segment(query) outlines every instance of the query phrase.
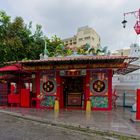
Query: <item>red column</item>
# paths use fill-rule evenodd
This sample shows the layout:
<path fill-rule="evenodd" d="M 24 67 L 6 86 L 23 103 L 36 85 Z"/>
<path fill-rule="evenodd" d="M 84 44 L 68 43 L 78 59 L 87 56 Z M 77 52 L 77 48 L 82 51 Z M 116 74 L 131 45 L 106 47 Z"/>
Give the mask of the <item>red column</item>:
<path fill-rule="evenodd" d="M 136 119 L 139 120 L 140 120 L 140 89 L 137 89 L 137 96 L 136 109 Z"/>
<path fill-rule="evenodd" d="M 56 73 L 56 80 L 57 84 L 56 97 L 59 101 L 60 107 L 64 106 L 63 105 L 63 101 L 61 101 L 62 96 L 61 85 L 61 78 L 58 70 Z"/>
<path fill-rule="evenodd" d="M 83 97 L 84 103 L 84 109 L 86 109 L 86 75 L 84 78 L 83 86 L 84 94 L 84 99 Z"/>
<path fill-rule="evenodd" d="M 39 94 L 40 96 L 40 74 L 41 73 L 37 72 L 35 77 L 36 79 L 36 96 L 37 98 Z M 41 102 L 37 101 L 36 106 L 36 108 L 40 108 L 40 103 Z"/>
<path fill-rule="evenodd" d="M 108 109 L 111 110 L 112 108 L 112 69 L 108 70 Z"/>
<path fill-rule="evenodd" d="M 85 82 L 85 108 L 86 106 L 87 100 L 89 100 L 90 96 L 90 70 L 87 70 L 87 72 Z"/>

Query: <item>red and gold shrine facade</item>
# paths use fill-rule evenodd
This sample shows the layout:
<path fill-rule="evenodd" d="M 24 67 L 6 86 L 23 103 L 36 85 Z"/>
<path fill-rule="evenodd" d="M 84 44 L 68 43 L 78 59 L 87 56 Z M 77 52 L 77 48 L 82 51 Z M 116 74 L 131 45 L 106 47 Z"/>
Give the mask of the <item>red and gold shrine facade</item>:
<path fill-rule="evenodd" d="M 91 110 L 112 110 L 112 77 L 115 72 L 122 73 L 128 72 L 134 70 L 135 68 L 131 66 L 131 68 L 129 63 L 138 59 L 134 57 L 116 56 L 72 56 L 70 57 L 55 57 L 49 58 L 45 60 L 35 60 L 21 61 L 13 63 L 9 66 L 4 67 L 0 69 L 0 72 L 3 73 L 6 78 L 2 80 L 4 80 L 8 86 L 6 87 L 11 89 L 11 92 L 7 92 L 7 98 L 8 102 L 7 105 L 14 105 L 18 104 L 18 106 L 25 107 L 47 108 L 52 109 L 54 108 L 55 102 L 57 100 L 59 104 L 59 108 L 62 109 L 66 108 L 69 109 L 86 109 L 87 101 L 91 101 Z M 18 69 L 9 69 L 16 65 Z M 8 75 L 7 78 L 5 75 Z"/>

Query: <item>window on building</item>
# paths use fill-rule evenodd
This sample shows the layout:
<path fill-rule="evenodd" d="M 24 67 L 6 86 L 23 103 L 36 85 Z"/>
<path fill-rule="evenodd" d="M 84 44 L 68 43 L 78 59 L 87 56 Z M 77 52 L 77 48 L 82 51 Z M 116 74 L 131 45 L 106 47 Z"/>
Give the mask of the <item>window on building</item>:
<path fill-rule="evenodd" d="M 90 36 L 84 38 L 85 40 L 89 40 L 90 38 Z"/>
<path fill-rule="evenodd" d="M 74 38 L 73 41 L 76 41 L 76 38 Z"/>
<path fill-rule="evenodd" d="M 76 44 L 76 42 L 73 42 L 73 44 Z"/>
<path fill-rule="evenodd" d="M 90 30 L 86 30 L 85 29 L 84 34 L 89 34 L 90 32 Z"/>
<path fill-rule="evenodd" d="M 79 41 L 82 41 L 83 39 L 84 38 L 79 38 Z"/>

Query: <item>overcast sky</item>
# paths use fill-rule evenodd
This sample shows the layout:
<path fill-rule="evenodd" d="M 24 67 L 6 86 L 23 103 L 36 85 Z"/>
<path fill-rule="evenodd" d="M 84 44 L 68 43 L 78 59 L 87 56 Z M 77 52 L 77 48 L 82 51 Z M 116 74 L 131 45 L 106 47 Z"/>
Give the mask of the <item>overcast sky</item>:
<path fill-rule="evenodd" d="M 55 34 L 56 35 L 63 39 L 64 38 L 70 37 L 77 33 L 77 27 L 85 26 L 87 25 L 95 29 L 96 32 L 100 35 L 101 39 L 101 47 L 107 46 L 111 50 L 115 50 L 123 48 L 129 47 L 131 43 L 140 42 L 133 28 L 135 24 L 136 20 L 134 16 L 132 15 L 127 16 L 128 23 L 126 29 L 123 28 L 121 23 L 123 19 L 123 12 L 136 11 L 140 8 L 140 0 L 0 0 L 0 10 L 4 10 L 9 15 L 13 18 L 17 16 L 22 16 L 24 20 L 27 24 L 31 20 L 34 24 L 41 24 L 43 28 L 45 34 L 50 37 Z"/>

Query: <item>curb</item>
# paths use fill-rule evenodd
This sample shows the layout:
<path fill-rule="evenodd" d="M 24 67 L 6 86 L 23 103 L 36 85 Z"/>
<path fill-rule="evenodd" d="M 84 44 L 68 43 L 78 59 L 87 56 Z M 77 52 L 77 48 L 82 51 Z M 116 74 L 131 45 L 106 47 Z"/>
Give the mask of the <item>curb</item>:
<path fill-rule="evenodd" d="M 91 127 L 76 124 L 69 123 L 65 123 L 56 121 L 52 121 L 47 119 L 42 119 L 44 118 L 28 115 L 22 115 L 24 114 L 9 111 L 1 110 L 0 108 L 0 113 L 4 113 L 8 115 L 24 119 L 34 121 L 41 123 L 43 123 L 58 127 L 64 128 L 77 131 L 84 132 L 90 134 L 95 133 L 93 134 L 97 134 L 103 136 L 109 136 L 117 138 L 122 138 L 136 140 L 140 140 L 140 136 L 129 134 L 127 134 L 119 132 L 108 130 L 103 130 L 96 128 L 92 128 L 94 127 L 90 128 Z"/>

